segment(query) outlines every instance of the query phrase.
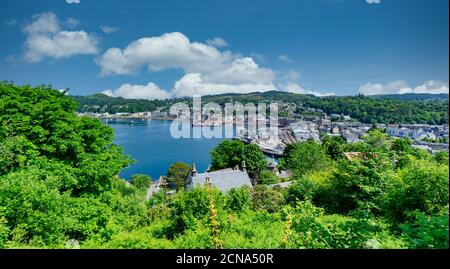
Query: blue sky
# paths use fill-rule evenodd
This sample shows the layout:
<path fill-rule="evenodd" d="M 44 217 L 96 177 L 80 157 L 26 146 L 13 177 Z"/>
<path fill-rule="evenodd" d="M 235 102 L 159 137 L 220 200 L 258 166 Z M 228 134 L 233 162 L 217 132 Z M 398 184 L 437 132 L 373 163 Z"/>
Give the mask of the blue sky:
<path fill-rule="evenodd" d="M 158 99 L 199 94 L 277 90 L 320 95 L 334 94 L 339 95 L 422 92 L 435 93 L 448 92 L 449 55 L 448 0 L 305 0 L 279 1 L 263 0 L 255 1 L 229 0 L 225 1 L 181 0 L 148 1 L 144 0 L 2 0 L 0 4 L 0 62 L 0 79 L 12 81 L 18 84 L 50 84 L 56 88 L 71 88 L 71 93 L 84 95 L 99 92 L 130 98 Z"/>

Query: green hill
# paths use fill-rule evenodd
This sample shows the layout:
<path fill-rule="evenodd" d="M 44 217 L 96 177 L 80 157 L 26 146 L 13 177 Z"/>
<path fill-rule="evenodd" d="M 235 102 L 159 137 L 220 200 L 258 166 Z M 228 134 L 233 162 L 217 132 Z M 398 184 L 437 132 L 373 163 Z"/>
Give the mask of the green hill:
<path fill-rule="evenodd" d="M 278 91 L 261 92 L 242 94 L 227 94 L 203 96 L 202 103 L 214 102 L 223 105 L 227 103 L 240 102 L 244 104 L 249 103 L 256 103 L 263 102 L 268 103 L 278 101 L 297 104 L 297 113 L 304 113 L 307 108 L 312 108 L 319 109 L 328 114 L 342 114 L 351 116 L 352 118 L 364 123 L 413 123 L 444 124 L 448 123 L 448 99 L 448 95 L 409 94 L 401 95 L 366 96 L 361 95 L 351 96 L 340 96 L 318 97 L 311 95 L 297 94 Z M 110 113 L 125 112 L 136 113 L 134 112 L 153 111 L 159 108 L 166 110 L 173 104 L 177 102 L 184 102 L 191 104 L 192 98 L 182 98 L 166 100 L 158 100 L 126 99 L 119 97 L 109 97 L 103 94 L 95 94 L 88 96 L 77 96 L 73 97 L 80 105 L 77 111 L 84 112 L 106 112 Z"/>

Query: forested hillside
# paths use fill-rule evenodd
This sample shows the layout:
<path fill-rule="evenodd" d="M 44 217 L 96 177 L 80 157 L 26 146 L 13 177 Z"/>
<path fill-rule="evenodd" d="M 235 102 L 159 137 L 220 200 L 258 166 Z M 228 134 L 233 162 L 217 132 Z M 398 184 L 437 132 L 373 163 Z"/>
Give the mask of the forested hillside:
<path fill-rule="evenodd" d="M 346 144 L 338 137 L 325 137 L 323 145 L 310 141 L 294 144 L 287 148 L 279 167 L 293 171 L 291 186 L 283 189 L 266 184 L 278 181 L 265 168 L 259 148 L 245 145 L 237 141 L 225 141 L 211 152 L 213 169 L 218 169 L 245 161 L 258 183 L 255 188 L 243 187 L 223 193 L 205 184 L 186 192 L 180 183 L 171 195 L 164 189 L 145 200 L 149 180 L 143 175 L 134 176 L 129 187 L 118 176 L 119 172 L 132 161 L 122 154 L 121 148 L 113 144 L 114 131 L 96 119 L 75 116 L 77 102 L 58 91 L 45 87 L 16 86 L 8 83 L 0 83 L 0 248 L 297 248 L 329 249 L 334 248 L 448 248 L 449 157 L 445 152 L 434 155 L 412 147 L 409 140 L 401 139 L 393 140 L 377 129 L 371 130 L 361 143 Z M 167 172 L 172 183 L 180 182 L 180 171 L 188 171 L 189 166 L 177 165 L 185 168 Z M 346 158 L 344 152 L 360 152 L 351 158 Z"/>
<path fill-rule="evenodd" d="M 350 115 L 352 118 L 364 123 L 387 123 L 391 124 L 398 123 L 444 124 L 448 123 L 448 110 L 449 106 L 448 95 L 439 95 L 441 98 L 433 98 L 428 95 L 408 95 L 378 96 L 368 97 L 360 95 L 354 96 L 317 97 L 310 95 L 297 94 L 275 91 L 269 91 L 271 92 L 243 94 L 228 94 L 208 96 L 202 96 L 203 103 L 214 102 L 223 105 L 230 102 L 253 103 L 279 101 L 296 104 L 299 114 L 305 107 L 320 109 L 329 114 L 341 114 Z M 132 112 L 153 111 L 159 107 L 167 110 L 173 104 L 181 101 L 190 103 L 193 101 L 188 98 L 165 100 L 138 100 L 118 98 L 114 98 L 101 94 L 89 96 L 78 96 L 73 98 L 80 104 L 78 111 L 83 112 L 107 112 L 111 113 L 124 112 Z"/>
<path fill-rule="evenodd" d="M 157 100 L 151 101 L 143 99 L 126 99 L 119 97 L 110 97 L 104 94 L 97 94 L 86 96 L 76 96 L 72 97 L 79 105 L 77 110 L 81 112 L 99 112 L 118 113 L 125 112 L 132 113 L 139 112 L 154 111 L 160 107 L 166 107 L 170 104 L 174 103 L 176 100 Z"/>

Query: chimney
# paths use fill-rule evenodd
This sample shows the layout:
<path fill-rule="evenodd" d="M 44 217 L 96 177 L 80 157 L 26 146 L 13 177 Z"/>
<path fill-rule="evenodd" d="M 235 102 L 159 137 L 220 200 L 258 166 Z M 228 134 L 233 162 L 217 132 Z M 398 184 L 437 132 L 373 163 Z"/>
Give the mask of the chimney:
<path fill-rule="evenodd" d="M 242 170 L 243 172 L 247 172 L 245 160 L 242 162 Z"/>
<path fill-rule="evenodd" d="M 192 176 L 196 176 L 197 174 L 196 165 L 195 167 L 195 162 L 193 162 L 192 169 L 192 173 L 191 171 Z"/>

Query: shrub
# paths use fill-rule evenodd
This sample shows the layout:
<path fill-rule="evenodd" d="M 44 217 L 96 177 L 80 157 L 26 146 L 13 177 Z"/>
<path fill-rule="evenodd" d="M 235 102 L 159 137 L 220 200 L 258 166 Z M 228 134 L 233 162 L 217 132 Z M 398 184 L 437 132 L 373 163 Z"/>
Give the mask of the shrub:
<path fill-rule="evenodd" d="M 447 207 L 439 213 L 435 215 L 428 215 L 417 211 L 413 213 L 414 220 L 400 226 L 402 230 L 402 235 L 404 239 L 410 243 L 413 248 L 422 249 L 449 249 L 449 222 L 448 207 Z"/>
<path fill-rule="evenodd" d="M 227 208 L 231 211 L 240 211 L 245 210 L 250 208 L 252 203 L 252 196 L 251 189 L 246 186 L 238 188 L 234 188 L 229 191 L 226 196 L 226 204 Z"/>
<path fill-rule="evenodd" d="M 270 187 L 263 185 L 257 185 L 254 189 L 252 199 L 252 205 L 254 210 L 264 210 L 268 212 L 275 212 L 279 210 L 285 202 L 284 196 L 282 192 L 274 189 Z"/>
<path fill-rule="evenodd" d="M 132 184 L 139 189 L 148 189 L 151 183 L 151 177 L 147 175 L 141 174 L 135 174 L 131 176 L 131 178 L 130 183 Z"/>

